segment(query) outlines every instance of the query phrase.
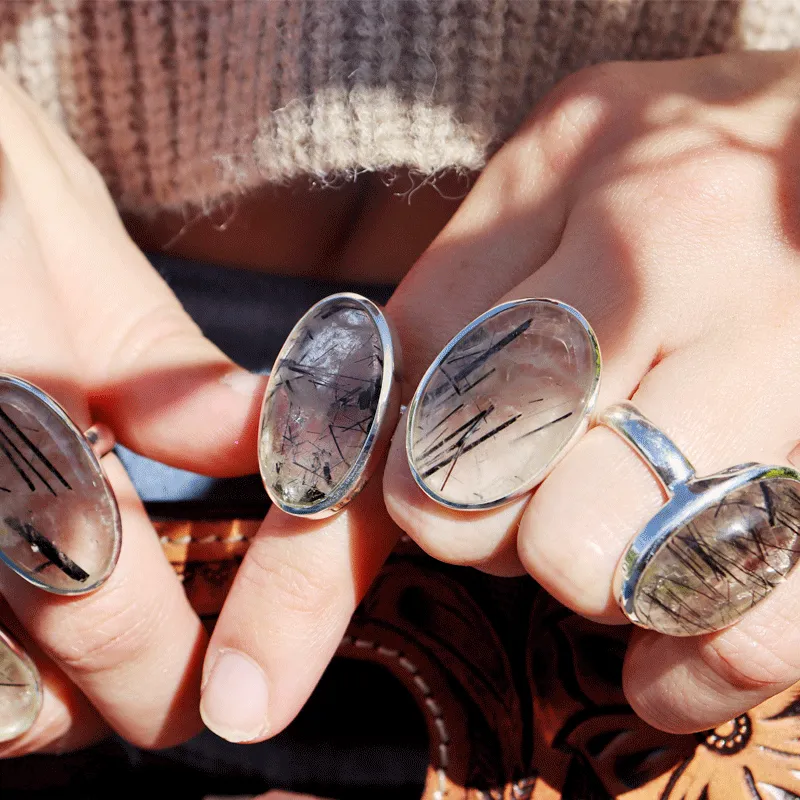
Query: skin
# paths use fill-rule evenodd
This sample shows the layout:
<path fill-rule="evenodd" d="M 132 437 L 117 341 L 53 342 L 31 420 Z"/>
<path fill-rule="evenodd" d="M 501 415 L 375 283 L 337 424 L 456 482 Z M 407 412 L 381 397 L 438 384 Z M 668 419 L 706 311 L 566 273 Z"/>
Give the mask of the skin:
<path fill-rule="evenodd" d="M 682 448 L 701 474 L 746 461 L 788 463 L 800 432 L 799 373 L 800 235 L 797 217 L 799 58 L 792 53 L 739 55 L 661 64 L 613 64 L 582 71 L 558 86 L 492 160 L 448 224 L 416 261 L 388 306 L 403 346 L 405 401 L 440 348 L 471 319 L 501 301 L 528 296 L 555 297 L 580 309 L 597 332 L 606 363 L 598 408 L 629 397 Z M 112 580 L 93 596 L 65 601 L 43 595 L 0 571 L 8 623 L 46 672 L 46 701 L 42 716 L 29 734 L 0 749 L 0 755 L 77 747 L 112 728 L 141 746 L 164 746 L 196 733 L 201 685 L 205 720 L 233 741 L 257 741 L 278 733 L 297 715 L 335 650 L 350 616 L 403 529 L 434 557 L 504 575 L 528 573 L 570 609 L 610 625 L 624 622 L 610 594 L 612 572 L 628 541 L 663 502 L 658 486 L 632 451 L 604 427 L 591 429 L 533 495 L 494 511 L 467 515 L 447 511 L 427 500 L 410 479 L 399 434 L 380 473 L 342 514 L 325 521 L 298 520 L 271 509 L 242 567 L 208 644 L 119 465 L 109 458 L 108 468 L 125 515 L 124 551 Z M 203 339 L 124 233 L 101 181 L 72 146 L 6 80 L 0 80 L 2 165 L 0 296 L 13 298 L 0 322 L 3 368 L 34 381 L 57 397 L 83 426 L 95 418 L 109 423 L 126 445 L 169 463 L 216 475 L 254 471 L 256 413 L 263 387 Z M 676 732 L 701 730 L 723 721 L 800 680 L 800 572 L 734 627 L 717 635 L 678 640 L 636 630 L 625 661 L 625 691 L 635 710 L 654 726 Z M 220 653 L 240 652 L 264 686 L 258 728 L 210 719 L 207 698 Z M 349 220 L 370 230 L 336 247 L 340 274 L 357 276 L 384 252 L 373 230 L 398 231 L 375 198 Z M 440 222 L 453 212 L 442 203 Z"/>
<path fill-rule="evenodd" d="M 0 326 L 3 371 L 32 380 L 59 400 L 82 429 L 101 419 L 115 429 L 118 439 L 136 449 L 188 469 L 225 475 L 255 468 L 255 426 L 260 380 L 237 368 L 203 337 L 124 231 L 102 181 L 65 136 L 54 128 L 22 93 L 0 75 L 0 240 L 2 252 L 0 294 L 5 300 Z M 80 747 L 107 733 L 109 726 L 142 747 L 161 747 L 185 740 L 202 728 L 198 710 L 200 669 L 208 638 L 163 555 L 156 535 L 120 463 L 111 455 L 103 461 L 120 503 L 124 537 L 118 568 L 100 591 L 82 597 L 60 598 L 36 590 L 5 569 L 0 577 L 4 619 L 37 662 L 44 675 L 45 697 L 41 717 L 27 734 L 0 747 L 3 756 Z M 220 424 L 205 425 L 209 412 Z"/>

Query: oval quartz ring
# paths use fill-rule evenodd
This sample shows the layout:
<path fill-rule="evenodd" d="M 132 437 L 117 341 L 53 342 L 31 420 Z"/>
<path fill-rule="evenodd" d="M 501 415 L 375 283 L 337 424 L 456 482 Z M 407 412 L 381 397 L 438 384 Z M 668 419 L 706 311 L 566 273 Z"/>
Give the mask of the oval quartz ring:
<path fill-rule="evenodd" d="M 634 544 L 622 569 L 616 593 L 627 616 L 636 624 L 672 636 L 691 636 L 710 633 L 729 627 L 785 580 L 800 558 L 800 474 L 789 468 L 765 465 L 749 465 L 689 482 L 675 493 L 670 504 L 646 529 L 644 537 Z"/>
<path fill-rule="evenodd" d="M 786 466 L 749 463 L 729 468 L 712 475 L 697 477 L 691 464 L 672 441 L 629 402 L 612 405 L 604 411 L 599 421 L 615 431 L 638 453 L 662 485 L 668 500 L 629 544 L 617 567 L 613 590 L 624 613 L 635 624 L 671 636 L 692 636 L 716 632 L 732 625 L 788 578 L 800 559 L 800 473 Z"/>
<path fill-rule="evenodd" d="M 585 431 L 599 391 L 601 357 L 596 337 L 584 316 L 568 305 L 550 299 L 523 299 L 494 307 L 467 326 L 442 351 L 422 379 L 408 410 L 406 446 L 411 473 L 419 486 L 436 502 L 456 510 L 469 511 L 496 507 L 530 491 L 544 479 L 575 440 Z"/>
<path fill-rule="evenodd" d="M 342 509 L 365 485 L 388 444 L 399 413 L 399 393 L 392 331 L 378 305 L 357 294 L 341 293 L 321 300 L 302 317 L 286 340 L 270 376 L 261 413 L 259 444 L 259 462 L 263 482 L 272 501 L 287 513 L 314 518 L 327 517 Z"/>
<path fill-rule="evenodd" d="M 0 742 L 10 741 L 20 736 L 29 730 L 37 718 L 43 702 L 43 690 L 38 670 L 32 660 L 15 641 L 0 629 Z"/>
<path fill-rule="evenodd" d="M 113 492 L 92 446 L 58 403 L 37 387 L 14 376 L 0 375 L 0 559 L 26 580 L 50 592 L 67 595 L 83 594 L 98 588 L 112 572 L 118 557 L 121 540 L 120 516 Z"/>

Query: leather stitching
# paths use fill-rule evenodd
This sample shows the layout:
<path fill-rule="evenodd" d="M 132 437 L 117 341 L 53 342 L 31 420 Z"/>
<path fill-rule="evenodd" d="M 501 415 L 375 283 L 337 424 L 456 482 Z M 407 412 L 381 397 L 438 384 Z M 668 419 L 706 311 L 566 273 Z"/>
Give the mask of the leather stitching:
<path fill-rule="evenodd" d="M 358 649 L 373 649 L 383 658 L 395 660 L 400 667 L 412 676 L 412 683 L 422 698 L 425 711 L 432 720 L 439 739 L 438 748 L 438 766 L 436 770 L 438 781 L 438 788 L 433 794 L 433 800 L 442 800 L 447 792 L 446 770 L 449 764 L 449 750 L 450 738 L 442 709 L 434 697 L 431 688 L 420 673 L 419 669 L 402 651 L 386 647 L 375 641 L 346 636 L 342 638 L 341 646 L 349 646 Z"/>
<path fill-rule="evenodd" d="M 172 544 L 195 544 L 218 543 L 236 543 L 244 541 L 250 541 L 255 537 L 242 534 L 238 534 L 226 536 L 218 536 L 212 535 L 204 537 L 195 537 L 190 534 L 186 534 L 181 536 L 175 537 L 164 535 L 160 537 L 161 543 L 165 545 Z"/>

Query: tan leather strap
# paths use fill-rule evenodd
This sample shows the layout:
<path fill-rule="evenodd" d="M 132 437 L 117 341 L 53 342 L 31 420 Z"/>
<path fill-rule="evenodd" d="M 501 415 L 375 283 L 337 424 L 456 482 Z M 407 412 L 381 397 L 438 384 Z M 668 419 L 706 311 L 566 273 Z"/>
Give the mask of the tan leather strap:
<path fill-rule="evenodd" d="M 800 797 L 800 683 L 730 723 L 697 737 L 664 734 L 640 722 L 626 702 L 620 686 L 622 661 L 630 628 L 599 626 L 568 612 L 527 579 L 500 579 L 434 562 L 407 540 L 401 542 L 359 608 L 342 643 L 339 654 L 384 665 L 406 687 L 425 717 L 430 743 L 430 760 L 424 800 L 608 800 L 754 800 L 771 796 L 765 784 Z M 211 621 L 218 611 L 259 523 L 252 521 L 157 522 L 165 553 L 183 580 L 189 598 L 200 614 Z"/>

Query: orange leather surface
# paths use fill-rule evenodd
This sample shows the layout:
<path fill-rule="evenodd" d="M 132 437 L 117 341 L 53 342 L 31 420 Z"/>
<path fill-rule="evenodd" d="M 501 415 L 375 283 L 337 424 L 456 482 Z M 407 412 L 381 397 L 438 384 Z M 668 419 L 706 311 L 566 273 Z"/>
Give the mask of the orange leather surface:
<path fill-rule="evenodd" d="M 629 628 L 601 626 L 578 617 L 556 603 L 527 578 L 504 579 L 434 562 L 407 540 L 400 543 L 356 613 L 340 648 L 341 656 L 381 663 L 403 683 L 425 716 L 430 744 L 430 760 L 424 796 L 426 800 L 589 800 L 750 800 L 800 797 L 800 685 L 786 691 L 731 722 L 705 734 L 678 736 L 659 732 L 637 719 L 626 702 L 619 683 Z M 200 614 L 211 621 L 217 613 L 259 522 L 241 520 L 157 523 L 165 553 L 182 579 L 188 595 Z"/>

